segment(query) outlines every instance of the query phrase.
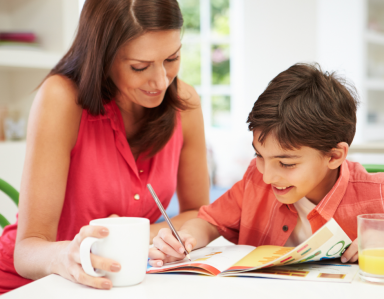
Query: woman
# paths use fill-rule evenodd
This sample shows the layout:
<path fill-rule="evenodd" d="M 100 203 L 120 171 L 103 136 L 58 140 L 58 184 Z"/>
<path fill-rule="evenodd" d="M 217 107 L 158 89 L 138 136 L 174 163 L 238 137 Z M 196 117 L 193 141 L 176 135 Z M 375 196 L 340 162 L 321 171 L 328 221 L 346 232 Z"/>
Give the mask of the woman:
<path fill-rule="evenodd" d="M 88 276 L 82 270 L 79 259 L 79 245 L 83 239 L 90 236 L 102 238 L 108 235 L 108 229 L 101 227 L 88 226 L 89 220 L 113 216 L 135 216 L 148 218 L 154 223 L 161 215 L 145 185 L 150 182 L 166 207 L 177 187 L 181 213 L 172 220 L 177 229 L 186 221 L 196 216 L 199 207 L 208 203 L 209 180 L 206 161 L 202 114 L 199 99 L 194 89 L 176 78 L 180 62 L 180 30 L 183 22 L 180 10 L 176 0 L 87 0 L 82 11 L 78 32 L 72 47 L 44 81 L 36 97 L 31 110 L 28 131 L 27 152 L 21 187 L 18 224 L 8 226 L 4 231 L 0 241 L 0 294 L 50 274 L 55 273 L 76 282 L 97 288 L 108 289 L 113 286 L 108 279 Z M 119 271 L 121 267 L 116 261 L 92 255 L 93 267 L 113 272 Z M 151 224 L 151 240 L 161 228 L 166 227 L 166 223 Z"/>

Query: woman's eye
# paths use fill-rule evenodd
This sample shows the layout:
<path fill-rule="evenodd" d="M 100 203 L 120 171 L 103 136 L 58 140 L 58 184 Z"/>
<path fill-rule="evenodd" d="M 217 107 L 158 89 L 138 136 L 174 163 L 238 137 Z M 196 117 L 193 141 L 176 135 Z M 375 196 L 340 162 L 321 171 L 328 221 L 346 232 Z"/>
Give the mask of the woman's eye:
<path fill-rule="evenodd" d="M 285 168 L 292 168 L 296 166 L 296 164 L 285 164 L 281 162 L 280 161 L 281 166 Z"/>
<path fill-rule="evenodd" d="M 262 158 L 262 156 L 260 154 L 256 153 L 255 152 L 255 157 Z"/>
<path fill-rule="evenodd" d="M 131 69 L 136 72 L 140 72 L 145 70 L 149 67 L 148 66 L 140 69 L 136 68 L 135 69 L 132 65 L 131 68 Z"/>
<path fill-rule="evenodd" d="M 177 57 L 169 59 L 166 59 L 167 62 L 172 62 L 178 60 L 180 56 L 177 56 Z"/>

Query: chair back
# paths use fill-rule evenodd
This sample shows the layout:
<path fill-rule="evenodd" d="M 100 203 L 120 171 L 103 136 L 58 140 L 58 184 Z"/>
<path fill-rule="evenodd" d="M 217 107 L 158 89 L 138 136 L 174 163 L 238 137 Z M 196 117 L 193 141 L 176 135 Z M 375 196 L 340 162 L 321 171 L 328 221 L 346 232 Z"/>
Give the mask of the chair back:
<path fill-rule="evenodd" d="M 384 165 L 374 164 L 363 164 L 363 166 L 366 170 L 369 173 L 373 173 L 384 172 Z"/>
<path fill-rule="evenodd" d="M 11 199 L 18 207 L 19 199 L 19 192 L 9 184 L 3 180 L 1 178 L 0 181 L 0 190 L 2 191 L 11 198 Z M 0 216 L 0 227 L 4 228 L 6 226 L 10 224 L 10 223 L 1 213 Z"/>

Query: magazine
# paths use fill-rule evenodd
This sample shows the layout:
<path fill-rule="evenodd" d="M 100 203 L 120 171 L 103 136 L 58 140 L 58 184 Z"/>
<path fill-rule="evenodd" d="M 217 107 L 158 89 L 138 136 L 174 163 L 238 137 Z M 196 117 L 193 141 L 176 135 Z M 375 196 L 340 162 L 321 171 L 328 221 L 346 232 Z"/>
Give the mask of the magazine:
<path fill-rule="evenodd" d="M 147 270 L 147 274 L 158 273 L 193 273 L 211 276 L 242 276 L 265 277 L 292 279 L 351 282 L 358 271 L 358 265 L 337 263 L 329 261 L 331 259 L 338 259 L 352 242 L 333 218 L 308 239 L 297 247 L 286 247 L 271 245 L 265 245 L 257 247 L 246 245 L 236 245 L 226 246 L 206 247 L 190 252 L 191 261 L 186 259 L 166 264 L 161 267 L 151 267 Z M 321 262 L 314 264 L 313 262 Z"/>

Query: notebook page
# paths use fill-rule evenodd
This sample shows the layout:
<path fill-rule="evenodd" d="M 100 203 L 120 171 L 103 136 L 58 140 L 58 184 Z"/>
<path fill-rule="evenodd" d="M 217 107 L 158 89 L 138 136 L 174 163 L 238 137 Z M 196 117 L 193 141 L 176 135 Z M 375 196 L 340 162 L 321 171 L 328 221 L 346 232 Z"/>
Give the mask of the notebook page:
<path fill-rule="evenodd" d="M 233 245 L 229 246 L 221 246 L 205 247 L 191 252 L 190 255 L 192 261 L 191 262 L 186 258 L 180 261 L 168 263 L 161 267 L 152 267 L 148 269 L 147 273 L 172 272 L 199 272 L 197 268 L 206 269 L 214 275 L 216 275 L 227 269 L 255 249 L 255 247 L 246 245 Z"/>

